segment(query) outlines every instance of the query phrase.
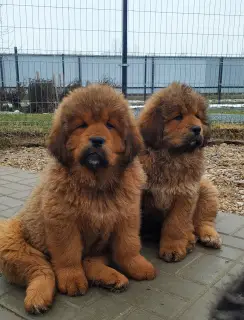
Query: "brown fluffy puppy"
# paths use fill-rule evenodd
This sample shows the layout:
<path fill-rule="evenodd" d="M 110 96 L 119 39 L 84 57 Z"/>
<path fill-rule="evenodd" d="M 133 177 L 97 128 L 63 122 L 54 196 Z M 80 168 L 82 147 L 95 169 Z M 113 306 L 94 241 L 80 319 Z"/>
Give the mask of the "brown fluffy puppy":
<path fill-rule="evenodd" d="M 159 256 L 166 261 L 178 261 L 184 258 L 188 252 L 192 250 L 195 243 L 195 233 L 204 245 L 216 248 L 221 247 L 221 240 L 215 228 L 215 221 L 218 205 L 217 190 L 207 178 L 203 177 L 204 169 L 204 157 L 202 148 L 209 134 L 209 129 L 206 112 L 207 106 L 203 97 L 184 84 L 173 83 L 168 88 L 160 90 L 149 98 L 139 118 L 139 125 L 146 147 L 140 158 L 148 179 L 147 186 L 143 198 L 143 213 L 147 222 L 157 218 L 162 222 Z"/>
<path fill-rule="evenodd" d="M 128 284 L 128 278 L 108 266 L 107 255 L 111 253 L 113 259 L 127 275 L 137 280 L 151 279 L 155 278 L 155 270 L 151 264 L 140 255 L 140 241 L 139 237 L 140 219 L 140 193 L 145 177 L 137 156 L 141 146 L 142 140 L 125 99 L 108 86 L 92 85 L 74 91 L 62 101 L 55 115 L 48 145 L 50 151 L 54 158 L 43 175 L 41 183 L 36 187 L 20 214 L 10 220 L 0 222 L 0 268 L 9 281 L 27 286 L 25 305 L 26 310 L 30 312 L 43 312 L 52 304 L 55 288 L 55 279 L 60 292 L 72 296 L 86 293 L 89 282 L 116 290 L 123 290 Z M 80 262 L 83 255 L 83 263 Z M 49 262 L 47 256 L 51 257 Z"/>

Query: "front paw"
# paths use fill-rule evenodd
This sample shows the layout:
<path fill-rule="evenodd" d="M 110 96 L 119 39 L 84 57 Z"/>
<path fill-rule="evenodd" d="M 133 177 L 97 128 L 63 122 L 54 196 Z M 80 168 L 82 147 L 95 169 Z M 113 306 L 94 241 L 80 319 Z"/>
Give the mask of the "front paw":
<path fill-rule="evenodd" d="M 84 295 L 86 292 L 88 288 L 88 282 L 83 271 L 81 267 L 79 268 L 64 268 L 57 270 L 56 269 L 57 282 L 58 288 L 61 293 L 66 294 L 70 296 Z"/>
<path fill-rule="evenodd" d="M 142 256 L 138 255 L 130 260 L 128 260 L 125 270 L 128 274 L 129 276 L 135 280 L 141 281 L 142 280 L 153 280 L 156 276 L 156 270 L 152 264 Z"/>
<path fill-rule="evenodd" d="M 183 260 L 189 251 L 191 247 L 190 248 L 188 240 L 182 239 L 184 240 L 173 240 L 165 242 L 163 244 L 160 248 L 159 253 L 159 257 L 165 261 L 168 262 L 177 262 Z"/>
<path fill-rule="evenodd" d="M 218 249 L 220 249 L 222 244 L 222 240 L 220 236 L 213 226 L 203 226 L 199 231 L 199 240 L 204 246 L 213 248 Z"/>

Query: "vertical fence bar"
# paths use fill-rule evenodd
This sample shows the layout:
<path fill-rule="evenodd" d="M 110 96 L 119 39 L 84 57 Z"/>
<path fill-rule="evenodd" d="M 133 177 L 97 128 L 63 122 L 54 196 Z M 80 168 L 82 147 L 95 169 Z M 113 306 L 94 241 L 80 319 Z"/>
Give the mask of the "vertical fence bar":
<path fill-rule="evenodd" d="M 154 91 L 154 70 L 155 64 L 154 57 L 152 57 L 152 71 L 151 86 L 151 92 L 153 95 Z"/>
<path fill-rule="evenodd" d="M 0 56 L 0 68 L 1 82 L 1 86 L 4 91 L 4 82 L 3 67 L 3 58 L 4 57 Z"/>
<path fill-rule="evenodd" d="M 18 55 L 17 47 L 14 47 L 15 62 L 16 78 L 16 85 L 18 93 L 18 97 L 20 97 L 20 87 L 19 74 L 19 70 Z"/>
<path fill-rule="evenodd" d="M 62 54 L 62 69 L 63 83 L 63 88 L 65 88 L 65 71 L 64 58 L 64 54 Z"/>
<path fill-rule="evenodd" d="M 80 86 L 82 86 L 82 75 L 81 62 L 81 58 L 79 55 L 78 60 L 78 67 L 79 81 Z"/>
<path fill-rule="evenodd" d="M 218 104 L 220 104 L 221 100 L 221 94 L 222 86 L 222 82 L 223 66 L 223 57 L 221 57 L 219 61 L 219 67 L 218 82 Z"/>
<path fill-rule="evenodd" d="M 145 56 L 144 65 L 144 102 L 146 101 L 147 95 L 147 56 Z"/>
<path fill-rule="evenodd" d="M 121 0 L 123 1 L 122 18 L 122 91 L 125 97 L 127 97 L 127 66 L 128 68 L 127 61 L 127 23 L 128 9 L 127 4 L 128 6 L 127 0 Z"/>

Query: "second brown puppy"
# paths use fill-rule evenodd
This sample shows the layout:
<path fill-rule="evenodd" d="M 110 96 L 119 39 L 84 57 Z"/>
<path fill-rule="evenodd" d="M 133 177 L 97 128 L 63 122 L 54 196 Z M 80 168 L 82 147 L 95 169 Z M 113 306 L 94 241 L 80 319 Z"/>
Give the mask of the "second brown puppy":
<path fill-rule="evenodd" d="M 218 206 L 218 193 L 213 184 L 204 175 L 204 160 L 203 147 L 209 135 L 209 127 L 207 119 L 207 105 L 205 99 L 185 84 L 173 83 L 168 88 L 160 90 L 149 98 L 139 118 L 139 125 L 146 147 L 140 158 L 148 178 L 147 186 L 143 198 L 143 214 L 146 218 L 146 222 L 158 218 L 161 230 L 159 257 L 168 262 L 182 260 L 194 247 L 197 236 L 204 245 L 220 249 L 221 239 L 215 228 L 215 222 Z"/>

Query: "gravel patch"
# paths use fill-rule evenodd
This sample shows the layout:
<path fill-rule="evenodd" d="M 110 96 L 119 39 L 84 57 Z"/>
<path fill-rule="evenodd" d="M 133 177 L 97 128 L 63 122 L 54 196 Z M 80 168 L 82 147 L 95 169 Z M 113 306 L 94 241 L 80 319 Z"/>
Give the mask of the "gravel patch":
<path fill-rule="evenodd" d="M 205 148 L 206 160 L 206 172 L 208 176 L 218 188 L 220 195 L 220 210 L 226 212 L 232 212 L 240 215 L 244 215 L 244 146 L 239 146 L 222 144 Z M 30 148 L 22 147 L 17 149 L 9 149 L 1 151 L 0 160 L 0 165 L 13 167 L 36 172 L 42 171 L 48 160 L 49 156 L 45 148 L 40 147 Z"/>
<path fill-rule="evenodd" d="M 244 146 L 238 146 L 222 144 L 217 146 L 207 147 L 205 152 L 206 156 L 206 172 L 208 176 L 214 183 L 218 188 L 219 192 L 220 204 L 220 209 L 221 211 L 237 213 L 237 214 L 244 215 Z"/>

